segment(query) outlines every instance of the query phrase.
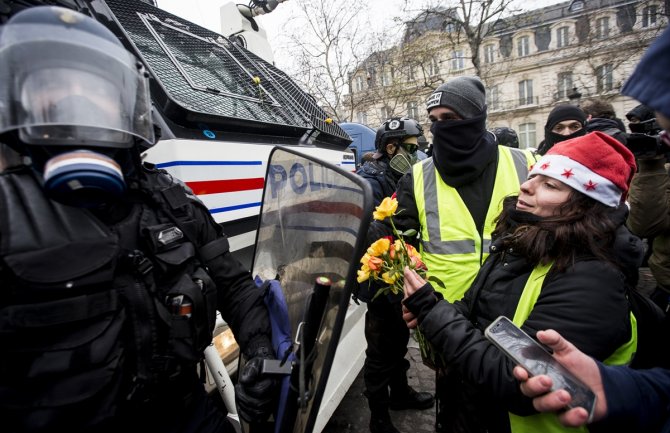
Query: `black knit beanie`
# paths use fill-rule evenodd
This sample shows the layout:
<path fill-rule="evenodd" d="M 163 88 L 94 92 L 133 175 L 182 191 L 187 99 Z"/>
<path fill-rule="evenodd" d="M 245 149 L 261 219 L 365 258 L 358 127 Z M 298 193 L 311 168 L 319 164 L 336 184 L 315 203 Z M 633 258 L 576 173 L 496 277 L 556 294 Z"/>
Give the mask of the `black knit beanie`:
<path fill-rule="evenodd" d="M 471 119 L 479 116 L 485 111 L 486 103 L 486 97 L 485 86 L 477 76 L 465 76 L 454 78 L 441 85 L 427 98 L 426 107 L 429 113 L 432 108 L 439 106 L 443 106 L 449 108 L 459 115 L 463 119 Z"/>
<path fill-rule="evenodd" d="M 654 110 L 644 104 L 640 104 L 635 107 L 626 114 L 626 118 L 630 121 L 634 117 L 638 118 L 640 122 L 641 121 L 651 120 L 649 119 L 655 118 L 655 114 Z"/>
<path fill-rule="evenodd" d="M 581 108 L 577 106 L 569 104 L 562 104 L 556 106 L 549 114 L 545 127 L 549 130 L 553 129 L 554 126 L 560 122 L 567 120 L 577 120 L 584 126 L 586 122 L 587 116 Z"/>

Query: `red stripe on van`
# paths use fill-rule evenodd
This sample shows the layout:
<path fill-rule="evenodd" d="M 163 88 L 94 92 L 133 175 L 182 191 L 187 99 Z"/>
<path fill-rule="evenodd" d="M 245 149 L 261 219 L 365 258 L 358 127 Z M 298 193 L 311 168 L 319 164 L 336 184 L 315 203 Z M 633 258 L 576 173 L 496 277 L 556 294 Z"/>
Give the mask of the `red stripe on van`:
<path fill-rule="evenodd" d="M 213 194 L 262 189 L 264 185 L 264 178 L 250 178 L 248 179 L 233 179 L 223 180 L 201 181 L 197 181 L 185 182 L 193 191 L 197 195 Z"/>

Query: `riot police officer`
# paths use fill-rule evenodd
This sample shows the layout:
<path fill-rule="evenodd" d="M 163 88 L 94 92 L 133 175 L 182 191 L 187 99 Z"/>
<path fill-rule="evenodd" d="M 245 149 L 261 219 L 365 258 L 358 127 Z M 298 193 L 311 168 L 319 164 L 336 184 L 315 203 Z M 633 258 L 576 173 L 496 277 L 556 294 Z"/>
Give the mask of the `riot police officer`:
<path fill-rule="evenodd" d="M 375 147 L 376 151 L 373 155 L 371 161 L 367 161 L 356 173 L 367 179 L 373 189 L 373 200 L 376 206 L 386 197 L 391 196 L 395 190 L 398 181 L 417 160 L 418 138 L 423 136 L 423 130 L 421 126 L 416 120 L 405 117 L 396 117 L 385 120 L 377 130 L 375 138 Z"/>
<path fill-rule="evenodd" d="M 42 6 L 26 9 L 14 15 L 0 32 L 0 141 L 25 157 L 26 164 L 6 164 L 0 176 L 0 337 L 0 413 L 4 431 L 83 431 L 226 432 L 235 430 L 205 392 L 197 371 L 204 349 L 210 342 L 217 308 L 223 314 L 248 362 L 240 373 L 237 393 L 239 414 L 248 421 L 265 420 L 272 411 L 273 381 L 256 375 L 263 358 L 272 358 L 269 321 L 261 293 L 241 264 L 230 253 L 227 239 L 202 203 L 168 174 L 141 162 L 140 152 L 155 143 L 147 76 L 142 66 L 104 25 L 80 13 L 63 8 Z"/>
<path fill-rule="evenodd" d="M 406 373 L 409 368 L 409 363 L 405 358 L 410 332 L 402 319 L 401 304 L 401 296 L 380 296 L 373 300 L 376 286 L 368 281 L 361 284 L 357 297 L 369 304 L 365 319 L 365 334 L 367 345 L 364 369 L 365 392 L 371 412 L 370 429 L 372 433 L 398 433 L 390 418 L 389 409 L 426 409 L 433 406 L 435 398 L 429 393 L 416 391 L 408 385 Z M 411 167 L 417 160 L 418 138 L 423 136 L 422 126 L 415 120 L 404 116 L 387 119 L 377 130 L 375 141 L 376 150 L 372 161 L 367 162 L 356 172 L 370 182 L 375 206 L 395 192 L 397 182 Z"/>
<path fill-rule="evenodd" d="M 518 135 L 515 130 L 509 127 L 495 127 L 492 131 L 496 138 L 498 144 L 504 146 L 515 148 L 519 148 L 519 142 Z"/>

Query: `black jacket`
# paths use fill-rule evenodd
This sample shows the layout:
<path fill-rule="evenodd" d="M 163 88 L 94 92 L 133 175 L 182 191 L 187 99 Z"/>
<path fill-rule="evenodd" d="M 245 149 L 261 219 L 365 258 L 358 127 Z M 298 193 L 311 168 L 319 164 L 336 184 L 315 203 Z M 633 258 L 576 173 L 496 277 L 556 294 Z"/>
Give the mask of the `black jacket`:
<path fill-rule="evenodd" d="M 0 341 L 7 356 L 0 357 L 0 411 L 9 431 L 31 430 L 40 422 L 53 431 L 62 426 L 73 432 L 91 429 L 102 433 L 104 424 L 116 432 L 131 425 L 158 432 L 200 427 L 195 402 L 204 391 L 197 375 L 201 344 L 210 344 L 211 334 L 195 332 L 214 323 L 215 305 L 231 328 L 242 352 L 249 358 L 259 347 L 271 348 L 269 320 L 261 289 L 255 285 L 249 272 L 232 256 L 221 228 L 202 203 L 187 194 L 179 184 L 161 171 L 147 168 L 141 189 L 132 185 L 125 199 L 103 212 L 71 207 L 49 200 L 31 168 L 21 167 L 0 173 L 0 200 L 3 216 L 0 220 L 0 277 L 2 326 Z M 191 294 L 191 310 L 173 312 L 170 301 L 175 293 Z M 162 246 L 158 233 L 174 233 L 178 221 L 179 234 Z M 206 399 L 199 400 L 206 407 Z"/>
<path fill-rule="evenodd" d="M 620 119 L 593 118 L 587 122 L 586 127 L 587 132 L 600 131 L 609 135 L 621 142 L 621 143 L 626 144 L 627 140 L 627 136 L 625 132 L 625 129 Z"/>
<path fill-rule="evenodd" d="M 396 186 L 399 176 L 395 175 L 389 166 L 389 160 L 386 156 L 379 159 L 367 162 L 357 170 L 357 174 L 366 179 L 370 185 L 373 193 L 373 201 L 376 207 L 386 197 L 390 197 L 396 190 Z"/>
<path fill-rule="evenodd" d="M 466 205 L 481 235 L 483 231 L 483 225 L 489 206 L 495 182 L 498 158 L 496 156 L 485 168 L 477 180 L 456 188 L 459 194 Z M 398 204 L 398 211 L 393 220 L 396 227 L 400 231 L 405 231 L 413 229 L 420 233 L 422 228 L 420 222 L 414 194 L 414 182 L 412 170 L 398 181 L 396 189 Z M 392 231 L 389 222 L 385 221 L 373 221 L 369 229 L 367 237 L 368 242 L 372 242 L 384 236 L 391 235 Z M 418 248 L 418 239 L 405 239 L 409 242 Z"/>

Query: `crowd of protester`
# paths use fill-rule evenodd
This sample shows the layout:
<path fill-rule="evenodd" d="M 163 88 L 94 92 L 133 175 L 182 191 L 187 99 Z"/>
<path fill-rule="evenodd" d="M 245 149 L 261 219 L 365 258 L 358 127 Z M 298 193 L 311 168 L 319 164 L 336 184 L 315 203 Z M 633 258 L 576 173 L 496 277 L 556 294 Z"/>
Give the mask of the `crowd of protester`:
<path fill-rule="evenodd" d="M 487 131 L 483 87 L 477 77 L 457 77 L 441 85 L 428 97 L 427 108 L 433 137 L 431 158 L 417 163 L 397 183 L 398 212 L 392 222 L 401 231 L 418 232 L 417 238 L 405 239 L 418 248 L 428 269 L 426 279 L 406 267 L 402 311 L 408 327 L 416 328 L 441 357 L 441 365 L 426 360 L 436 371 L 437 432 L 564 431 L 587 424 L 588 415 L 582 407 L 564 411 L 572 398 L 566 390 L 553 390 L 549 376 L 532 377 L 484 337 L 484 329 L 500 315 L 509 317 L 519 328 L 553 348 L 557 359 L 573 367 L 599 398 L 589 430 L 600 431 L 625 426 L 626 431 L 660 431 L 667 419 L 670 400 L 669 371 L 664 369 L 636 370 L 630 368 L 640 347 L 643 317 L 631 311 L 631 291 L 638 290 L 639 267 L 648 266 L 657 284 L 650 297 L 666 313 L 670 308 L 668 233 L 670 226 L 670 183 L 668 173 L 670 118 L 670 88 L 665 59 L 670 58 L 670 34 L 666 31 L 649 49 L 622 92 L 642 103 L 626 114 L 630 133 L 609 102 L 593 98 L 580 106 L 560 103 L 548 114 L 544 138 L 535 153 L 506 156 L 519 144 L 513 129 L 500 127 Z M 374 221 L 366 239 L 370 241 L 393 234 L 389 221 Z M 392 425 L 371 426 L 371 432 L 398 432 Z"/>

